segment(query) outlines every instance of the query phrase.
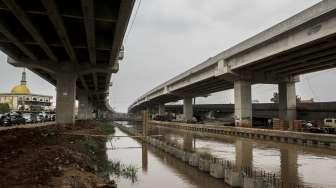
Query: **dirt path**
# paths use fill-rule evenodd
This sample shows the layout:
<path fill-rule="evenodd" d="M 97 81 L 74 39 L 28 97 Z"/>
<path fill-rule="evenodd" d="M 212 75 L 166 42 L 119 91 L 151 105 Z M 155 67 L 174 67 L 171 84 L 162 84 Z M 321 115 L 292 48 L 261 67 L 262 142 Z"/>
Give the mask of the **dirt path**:
<path fill-rule="evenodd" d="M 90 138 L 78 135 L 64 134 L 63 133 L 81 132 L 89 134 L 105 134 L 98 124 L 94 123 L 86 124 L 72 126 L 56 126 L 53 124 L 28 125 L 16 127 L 8 127 L 9 129 L 0 131 L 0 188 L 21 187 L 27 188 L 32 187 L 101 187 L 108 185 L 103 178 L 96 176 L 97 172 L 97 161 L 102 162 L 107 161 L 105 150 L 105 142 L 104 138 Z"/>

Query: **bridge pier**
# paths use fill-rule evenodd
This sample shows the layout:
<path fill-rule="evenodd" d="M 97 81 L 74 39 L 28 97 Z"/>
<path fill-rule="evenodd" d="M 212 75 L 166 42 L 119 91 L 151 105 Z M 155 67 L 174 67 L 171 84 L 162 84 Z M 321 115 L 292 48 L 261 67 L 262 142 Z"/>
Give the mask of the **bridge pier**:
<path fill-rule="evenodd" d="M 284 148 L 285 149 L 280 149 L 280 162 L 281 172 L 280 170 L 281 175 L 281 179 L 285 182 L 296 183 L 301 181 L 299 181 L 298 168 L 298 164 L 297 162 L 298 158 L 298 154 L 296 150 L 292 149 Z"/>
<path fill-rule="evenodd" d="M 78 113 L 77 118 L 80 120 L 88 120 L 89 118 L 89 112 L 90 110 L 89 103 L 87 95 L 83 94 L 79 94 L 78 97 Z"/>
<path fill-rule="evenodd" d="M 252 106 L 251 87 L 251 83 L 250 81 L 242 80 L 235 80 L 234 83 L 234 100 L 235 124 L 236 126 L 247 127 L 252 127 Z"/>
<path fill-rule="evenodd" d="M 74 124 L 75 120 L 75 112 L 74 114 L 75 108 L 76 86 L 76 81 L 77 77 L 76 74 L 66 73 L 58 73 L 57 76 L 57 86 L 56 107 L 56 123 L 59 124 Z"/>
<path fill-rule="evenodd" d="M 165 115 L 165 104 L 163 103 L 161 104 L 159 104 L 158 109 L 158 114 L 161 116 Z"/>
<path fill-rule="evenodd" d="M 252 143 L 248 142 L 244 142 L 240 140 L 237 140 L 235 144 L 235 150 L 236 156 L 235 154 L 236 162 L 236 167 L 241 170 L 242 169 L 248 167 L 248 168 L 252 168 L 253 166 L 253 148 Z"/>
<path fill-rule="evenodd" d="M 183 101 L 183 109 L 184 117 L 185 121 L 191 121 L 193 117 L 193 110 L 192 101 L 192 97 L 185 97 Z"/>
<path fill-rule="evenodd" d="M 289 82 L 285 82 L 279 83 L 278 87 L 279 93 L 279 118 L 283 120 L 294 120 L 297 118 L 296 105 L 296 97 L 295 82 L 293 81 Z"/>

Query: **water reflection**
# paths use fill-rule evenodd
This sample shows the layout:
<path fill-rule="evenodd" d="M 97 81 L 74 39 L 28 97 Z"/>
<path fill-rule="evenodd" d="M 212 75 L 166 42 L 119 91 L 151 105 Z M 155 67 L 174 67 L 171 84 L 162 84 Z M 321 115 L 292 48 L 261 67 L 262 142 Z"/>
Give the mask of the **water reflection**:
<path fill-rule="evenodd" d="M 334 176 L 336 172 L 336 151 L 322 148 L 314 148 L 290 144 L 257 140 L 253 140 L 245 138 L 229 136 L 224 136 L 220 138 L 210 138 L 206 137 L 200 133 L 191 134 L 190 132 L 182 130 L 163 128 L 152 128 L 152 131 L 158 132 L 165 136 L 161 139 L 174 144 L 188 151 L 195 150 L 199 151 L 204 150 L 215 156 L 229 160 L 234 161 L 237 167 L 241 168 L 248 167 L 271 173 L 287 182 L 304 184 L 309 187 L 336 187 L 336 180 Z"/>
<path fill-rule="evenodd" d="M 112 148 L 111 143 L 114 147 L 106 152 L 110 161 L 119 161 L 123 164 L 131 165 L 138 169 L 137 177 L 137 181 L 133 182 L 126 178 L 121 176 L 110 176 L 118 183 L 118 187 L 122 187 L 152 188 L 190 187 L 208 188 L 211 187 L 225 187 L 223 180 L 218 180 L 194 168 L 189 166 L 184 163 L 165 153 L 152 147 L 142 143 L 132 138 L 122 137 L 106 143 L 106 148 Z M 116 130 L 115 135 L 122 136 L 126 136 L 126 134 L 117 129 Z M 170 139 L 174 142 L 179 142 L 178 140 Z M 179 145 L 184 146 L 183 142 Z M 190 147 L 190 142 L 187 146 Z"/>

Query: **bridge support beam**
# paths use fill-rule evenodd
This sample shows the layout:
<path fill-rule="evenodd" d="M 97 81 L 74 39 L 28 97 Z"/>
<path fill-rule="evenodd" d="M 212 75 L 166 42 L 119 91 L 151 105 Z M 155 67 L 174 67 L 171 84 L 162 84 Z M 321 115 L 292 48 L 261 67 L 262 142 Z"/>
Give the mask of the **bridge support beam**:
<path fill-rule="evenodd" d="M 89 103 L 87 95 L 83 94 L 79 94 L 81 95 L 78 95 L 78 113 L 77 118 L 80 120 L 88 120 L 89 118 L 89 112 L 90 110 Z"/>
<path fill-rule="evenodd" d="M 191 121 L 193 117 L 193 112 L 192 99 L 191 97 L 187 97 L 185 98 L 184 98 L 183 102 L 183 106 L 184 120 L 187 121 Z"/>
<path fill-rule="evenodd" d="M 161 116 L 165 115 L 165 104 L 159 104 L 158 109 L 158 114 Z"/>
<path fill-rule="evenodd" d="M 238 80 L 234 81 L 234 90 L 235 114 L 235 124 L 236 126 L 247 127 L 252 127 L 252 110 L 251 83 L 250 81 L 242 80 Z"/>
<path fill-rule="evenodd" d="M 56 123 L 59 124 L 74 124 L 75 120 L 75 108 L 76 86 L 76 81 L 77 77 L 76 74 L 66 73 L 58 73 L 57 76 L 57 86 L 56 107 Z"/>
<path fill-rule="evenodd" d="M 279 83 L 278 87 L 279 93 L 279 118 L 283 120 L 295 120 L 297 116 L 296 109 L 296 97 L 295 82 L 281 82 L 283 83 Z"/>

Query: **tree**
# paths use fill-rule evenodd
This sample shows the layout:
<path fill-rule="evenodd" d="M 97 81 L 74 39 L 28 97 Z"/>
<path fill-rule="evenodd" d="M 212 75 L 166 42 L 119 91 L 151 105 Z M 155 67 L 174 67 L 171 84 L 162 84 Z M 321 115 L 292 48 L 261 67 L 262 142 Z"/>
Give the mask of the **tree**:
<path fill-rule="evenodd" d="M 273 98 L 270 99 L 271 102 L 278 103 L 279 101 L 279 94 L 276 92 L 273 93 Z"/>
<path fill-rule="evenodd" d="M 7 103 L 0 103 L 0 112 L 1 114 L 10 112 L 9 104 Z"/>
<path fill-rule="evenodd" d="M 270 100 L 270 101 L 275 103 L 279 103 L 279 96 L 278 92 L 274 92 L 273 95 L 273 96 Z M 301 103 L 301 97 L 297 95 L 296 96 L 296 103 Z"/>

